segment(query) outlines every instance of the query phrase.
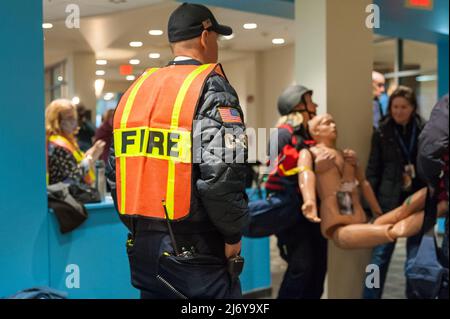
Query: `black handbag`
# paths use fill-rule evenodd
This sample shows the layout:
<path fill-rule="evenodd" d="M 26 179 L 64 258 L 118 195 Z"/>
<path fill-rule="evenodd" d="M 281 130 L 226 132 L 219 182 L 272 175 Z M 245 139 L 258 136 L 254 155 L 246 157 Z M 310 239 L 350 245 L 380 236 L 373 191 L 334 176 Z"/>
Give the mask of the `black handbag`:
<path fill-rule="evenodd" d="M 88 215 L 86 210 L 82 203 L 73 198 L 69 191 L 69 185 L 62 183 L 47 186 L 48 204 L 49 208 L 53 209 L 58 222 L 61 233 L 66 233 L 71 231 L 78 227 L 87 219 Z"/>
<path fill-rule="evenodd" d="M 69 186 L 69 191 L 72 196 L 78 201 L 85 204 L 88 203 L 96 203 L 101 202 L 101 198 L 100 194 L 98 190 L 83 183 L 78 182 L 76 183 L 70 183 Z"/>

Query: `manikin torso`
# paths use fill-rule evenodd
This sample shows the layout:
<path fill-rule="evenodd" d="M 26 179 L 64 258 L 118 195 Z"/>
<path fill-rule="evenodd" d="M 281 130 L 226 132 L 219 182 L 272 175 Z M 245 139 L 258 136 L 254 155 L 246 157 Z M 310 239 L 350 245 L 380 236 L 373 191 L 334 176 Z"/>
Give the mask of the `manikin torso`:
<path fill-rule="evenodd" d="M 355 167 L 345 161 L 341 151 L 334 148 L 328 147 L 322 144 L 318 145 L 310 149 L 313 156 L 315 171 L 317 180 L 316 185 L 319 196 L 321 198 L 320 213 L 320 218 L 322 219 L 321 228 L 322 234 L 328 238 L 332 238 L 333 231 L 339 226 L 366 222 L 366 215 L 361 205 L 360 198 L 356 176 Z M 351 201 L 351 210 L 343 213 L 338 202 L 338 193 L 342 196 L 346 192 L 348 195 L 347 199 Z M 328 153 L 330 156 L 324 160 L 320 153 Z"/>

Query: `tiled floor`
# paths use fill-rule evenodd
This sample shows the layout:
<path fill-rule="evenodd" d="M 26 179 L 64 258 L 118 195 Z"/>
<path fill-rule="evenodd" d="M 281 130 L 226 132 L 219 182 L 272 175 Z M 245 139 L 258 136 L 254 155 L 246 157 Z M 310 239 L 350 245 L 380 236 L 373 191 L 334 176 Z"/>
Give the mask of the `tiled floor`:
<path fill-rule="evenodd" d="M 401 238 L 397 243 L 388 273 L 384 292 L 383 299 L 405 299 L 404 289 L 405 291 L 404 264 L 406 256 L 406 240 Z M 279 255 L 278 248 L 276 244 L 276 239 L 273 235 L 270 240 L 271 254 L 272 289 L 272 298 L 276 298 L 280 284 L 286 269 L 286 264 Z M 325 289 L 325 295 L 321 298 L 326 298 L 326 286 Z"/>

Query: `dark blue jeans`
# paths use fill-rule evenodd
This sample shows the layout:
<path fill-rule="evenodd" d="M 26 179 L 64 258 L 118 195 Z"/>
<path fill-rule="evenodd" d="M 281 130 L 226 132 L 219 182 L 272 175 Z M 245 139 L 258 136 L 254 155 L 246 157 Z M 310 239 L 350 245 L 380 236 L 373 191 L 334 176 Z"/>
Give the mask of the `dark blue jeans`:
<path fill-rule="evenodd" d="M 443 261 L 442 259 L 443 266 L 448 268 L 449 264 L 449 226 L 448 224 L 449 216 L 447 215 L 445 223 L 445 233 L 442 245 L 442 255 Z"/>
<path fill-rule="evenodd" d="M 322 236 L 320 230 L 320 225 L 311 223 L 304 218 L 298 222 L 288 229 L 277 234 L 278 246 L 282 258 L 288 263 L 288 267 L 282 281 L 278 295 L 278 299 L 320 299 L 323 293 L 325 276 L 327 271 L 327 242 Z"/>
<path fill-rule="evenodd" d="M 164 276 L 163 280 L 158 276 L 162 274 L 159 267 L 159 258 L 165 251 L 172 252 L 173 248 L 168 234 L 164 232 L 152 231 L 146 231 L 144 232 L 137 232 L 134 238 L 134 245 L 126 247 L 130 265 L 132 285 L 141 291 L 141 298 L 146 299 L 176 299 L 180 297 L 180 293 L 185 295 L 190 298 L 221 299 L 237 299 L 242 298 L 241 286 L 239 280 L 233 282 L 227 272 L 221 271 L 216 271 L 216 267 L 200 266 L 190 267 L 184 271 L 190 273 L 185 275 L 186 280 L 196 286 L 191 289 L 199 291 L 206 288 L 205 295 L 190 296 L 184 291 L 180 289 L 182 283 L 179 282 L 180 278 L 176 277 Z M 224 258 L 224 243 L 221 235 L 214 232 L 208 233 L 201 233 L 189 235 L 181 234 L 175 234 L 177 240 L 181 247 L 189 247 L 194 246 L 199 254 L 215 256 L 219 258 Z"/>
<path fill-rule="evenodd" d="M 255 238 L 276 235 L 281 257 L 289 264 L 282 281 L 278 295 L 279 299 L 318 299 L 322 296 L 327 264 L 327 242 L 321 235 L 319 225 L 311 223 L 304 218 L 300 209 L 301 205 L 299 194 L 294 191 L 272 193 L 268 199 L 250 201 L 249 206 L 249 223 L 243 232 L 245 236 Z"/>
<path fill-rule="evenodd" d="M 370 263 L 379 266 L 380 284 L 380 288 L 368 288 L 364 282 L 363 299 L 381 299 L 388 270 L 392 255 L 395 248 L 396 242 L 380 245 L 374 248 L 372 253 L 372 257 Z M 407 239 L 406 250 L 406 258 L 405 265 L 408 260 L 415 257 L 417 253 L 420 243 L 421 239 L 421 235 L 417 235 Z M 410 290 L 408 282 L 406 282 L 406 296 L 408 299 L 411 298 L 412 294 Z"/>

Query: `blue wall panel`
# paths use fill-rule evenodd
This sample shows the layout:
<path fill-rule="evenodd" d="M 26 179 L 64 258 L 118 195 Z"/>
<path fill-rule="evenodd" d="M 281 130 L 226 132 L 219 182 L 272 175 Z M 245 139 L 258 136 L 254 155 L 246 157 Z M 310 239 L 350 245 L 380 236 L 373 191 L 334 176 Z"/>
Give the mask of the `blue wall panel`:
<path fill-rule="evenodd" d="M 375 30 L 375 32 L 386 36 L 390 36 L 419 41 L 432 43 L 436 43 L 441 40 L 447 38 L 448 42 L 449 28 L 449 0 L 434 0 L 434 5 L 433 10 L 419 10 L 405 7 L 406 0 L 376 0 L 373 2 L 380 7 L 381 21 L 380 29 Z"/>
<path fill-rule="evenodd" d="M 449 92 L 449 42 L 447 36 L 447 40 L 443 40 L 438 43 L 438 91 L 439 97 L 441 97 Z"/>
<path fill-rule="evenodd" d="M 43 55 L 42 10 L 42 1 L 30 0 L 0 1 L 0 36 L 2 43 L 0 63 L 0 86 L 1 90 L 0 109 L 0 225 L 0 296 L 9 295 L 17 290 L 36 285 L 48 285 L 48 256 L 47 205 L 45 185 L 45 147 L 44 114 Z"/>
<path fill-rule="evenodd" d="M 58 223 L 52 212 L 49 216 L 50 283 L 51 287 L 68 293 L 68 298 L 73 299 L 126 299 L 139 298 L 139 291 L 131 285 L 129 265 L 125 245 L 127 234 L 127 230 L 120 220 L 111 202 L 104 204 L 87 204 L 89 217 L 80 227 L 69 233 L 65 234 L 60 233 Z M 77 269 L 67 268 L 69 266 Z M 73 286 L 74 282 L 78 285 Z"/>

